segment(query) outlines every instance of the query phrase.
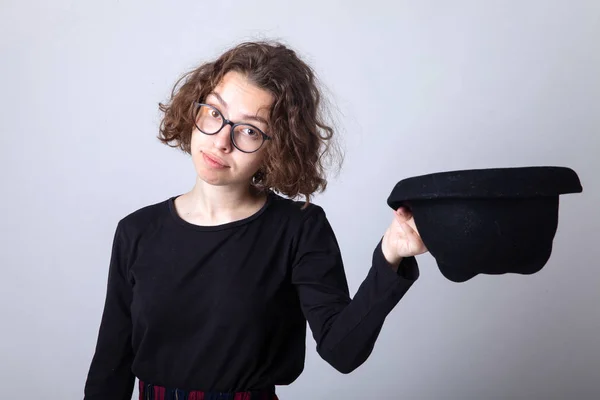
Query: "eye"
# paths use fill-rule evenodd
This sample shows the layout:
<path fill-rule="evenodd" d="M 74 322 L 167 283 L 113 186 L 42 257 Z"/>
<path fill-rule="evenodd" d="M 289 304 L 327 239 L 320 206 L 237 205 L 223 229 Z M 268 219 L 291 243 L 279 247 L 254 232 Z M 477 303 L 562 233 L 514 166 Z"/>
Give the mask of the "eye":
<path fill-rule="evenodd" d="M 244 126 L 242 129 L 242 133 L 246 136 L 253 139 L 257 139 L 260 137 L 260 133 L 256 130 L 251 127 L 247 126 Z"/>
<path fill-rule="evenodd" d="M 216 110 L 212 109 L 209 110 L 209 114 L 212 118 L 216 119 L 220 119 L 220 115 Z"/>

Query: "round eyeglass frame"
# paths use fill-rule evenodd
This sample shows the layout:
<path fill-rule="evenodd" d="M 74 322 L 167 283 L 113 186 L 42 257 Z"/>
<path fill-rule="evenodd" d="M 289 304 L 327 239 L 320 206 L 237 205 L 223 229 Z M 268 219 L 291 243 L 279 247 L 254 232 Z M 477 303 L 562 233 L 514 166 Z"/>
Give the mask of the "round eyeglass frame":
<path fill-rule="evenodd" d="M 194 102 L 192 109 L 194 124 L 197 129 L 202 133 L 208 135 L 213 135 L 217 134 L 227 125 L 231 125 L 230 134 L 230 140 L 233 146 L 241 152 L 250 154 L 260 150 L 264 144 L 267 140 L 273 140 L 270 136 L 266 134 L 260 129 L 253 125 L 248 123 L 236 123 L 225 118 L 221 112 L 218 109 L 211 105 L 199 102 Z M 242 149 L 235 143 L 234 134 L 234 130 L 236 126 L 247 126 L 251 127 L 261 134 L 263 140 L 260 145 L 257 149 L 251 151 L 247 151 Z M 201 106 L 205 106 L 217 112 L 220 116 L 223 122 L 219 129 L 212 133 L 208 133 L 204 131 L 197 125 L 196 120 L 197 113 Z"/>

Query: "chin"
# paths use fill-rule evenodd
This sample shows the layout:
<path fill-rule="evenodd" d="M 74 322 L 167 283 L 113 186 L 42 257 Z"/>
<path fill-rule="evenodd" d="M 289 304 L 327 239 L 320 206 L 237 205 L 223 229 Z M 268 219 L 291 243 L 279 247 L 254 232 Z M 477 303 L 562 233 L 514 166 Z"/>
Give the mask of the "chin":
<path fill-rule="evenodd" d="M 229 168 L 221 170 L 217 170 L 207 167 L 204 163 L 201 157 L 201 152 L 198 159 L 194 159 L 193 162 L 198 179 L 199 179 L 208 184 L 215 186 L 240 185 L 251 182 L 252 177 L 250 176 L 246 177 L 244 173 L 239 173 L 243 171 L 237 171 L 237 174 Z"/>
<path fill-rule="evenodd" d="M 196 172 L 198 179 L 199 179 L 209 184 L 217 186 L 221 186 L 226 185 L 230 183 L 228 178 L 220 174 L 212 171 L 207 171 L 203 168 L 196 168 Z"/>
<path fill-rule="evenodd" d="M 223 186 L 239 184 L 239 180 L 235 179 L 227 173 L 229 171 L 216 171 L 207 169 L 202 166 L 197 166 L 196 169 L 197 178 L 210 185 L 215 186 Z"/>

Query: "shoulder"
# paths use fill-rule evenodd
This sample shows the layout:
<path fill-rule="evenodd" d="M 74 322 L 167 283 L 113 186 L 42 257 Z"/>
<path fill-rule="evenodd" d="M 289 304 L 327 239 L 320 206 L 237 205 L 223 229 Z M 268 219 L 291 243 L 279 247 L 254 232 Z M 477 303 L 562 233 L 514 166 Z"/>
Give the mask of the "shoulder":
<path fill-rule="evenodd" d="M 134 236 L 159 223 L 170 213 L 170 203 L 172 198 L 138 208 L 122 217 L 118 223 L 118 229 L 128 236 Z"/>
<path fill-rule="evenodd" d="M 309 219 L 317 218 L 318 219 L 326 219 L 325 211 L 321 205 L 312 202 L 307 204 L 303 201 L 293 200 L 274 194 L 271 206 L 273 212 L 280 215 L 285 218 L 298 223 L 302 223 Z"/>
<path fill-rule="evenodd" d="M 320 205 L 312 202 L 307 204 L 303 201 L 292 200 L 277 195 L 272 202 L 271 207 L 271 212 L 274 217 L 276 225 L 286 225 L 285 231 L 294 244 L 308 240 L 326 241 L 330 238 L 334 236 L 333 230 L 329 222 L 324 208 Z"/>
<path fill-rule="evenodd" d="M 294 258 L 300 257 L 304 254 L 311 253 L 325 252 L 332 254 L 339 252 L 339 248 L 336 236 L 324 209 L 321 205 L 312 202 L 307 204 L 303 201 L 292 200 L 281 197 L 277 197 L 272 204 L 273 215 L 276 215 L 277 225 L 285 225 L 284 229 L 275 231 L 284 232 L 289 240 L 289 249 Z"/>

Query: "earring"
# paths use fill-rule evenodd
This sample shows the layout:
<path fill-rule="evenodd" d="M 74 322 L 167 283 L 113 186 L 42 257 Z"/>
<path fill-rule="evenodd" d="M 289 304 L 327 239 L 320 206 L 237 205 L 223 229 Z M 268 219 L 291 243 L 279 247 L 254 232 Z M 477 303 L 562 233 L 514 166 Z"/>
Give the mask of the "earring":
<path fill-rule="evenodd" d="M 256 185 L 260 183 L 260 182 L 264 180 L 265 175 L 262 169 L 259 169 L 254 175 L 252 178 L 252 183 Z"/>

